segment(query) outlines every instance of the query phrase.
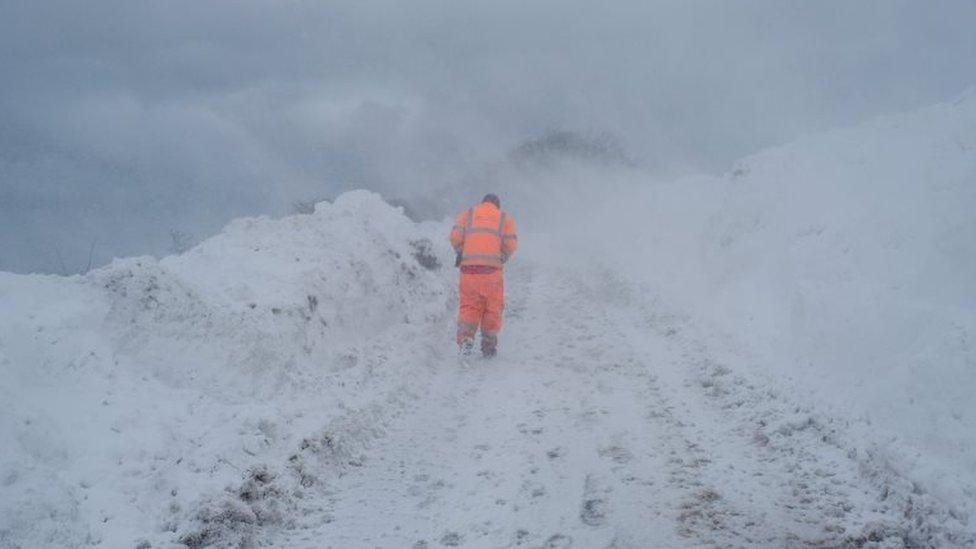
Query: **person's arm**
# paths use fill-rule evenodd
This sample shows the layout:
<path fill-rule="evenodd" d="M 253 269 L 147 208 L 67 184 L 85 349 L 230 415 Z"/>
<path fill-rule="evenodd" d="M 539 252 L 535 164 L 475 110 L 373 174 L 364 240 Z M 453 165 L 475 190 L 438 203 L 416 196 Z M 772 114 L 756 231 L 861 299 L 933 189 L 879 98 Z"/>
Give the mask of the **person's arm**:
<path fill-rule="evenodd" d="M 457 253 L 461 253 L 464 240 L 465 227 L 464 226 L 466 216 L 462 213 L 457 218 L 450 234 L 450 241 L 452 246 Z"/>
<path fill-rule="evenodd" d="M 511 218 L 506 216 L 504 227 L 502 233 L 501 249 L 503 261 L 507 261 L 514 253 L 518 247 L 518 241 L 514 222 Z"/>

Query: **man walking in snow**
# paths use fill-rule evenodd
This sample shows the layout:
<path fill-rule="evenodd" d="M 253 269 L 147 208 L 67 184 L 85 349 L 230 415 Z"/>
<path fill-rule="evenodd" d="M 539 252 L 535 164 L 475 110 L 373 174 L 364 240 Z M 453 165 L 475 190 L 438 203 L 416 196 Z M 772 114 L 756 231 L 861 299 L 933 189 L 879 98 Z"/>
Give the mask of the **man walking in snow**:
<path fill-rule="evenodd" d="M 500 200 L 495 194 L 487 194 L 481 203 L 459 214 L 450 235 L 451 243 L 457 253 L 457 265 L 460 269 L 459 298 L 460 302 L 456 338 L 462 354 L 469 355 L 473 349 L 475 336 L 480 326 L 481 332 L 481 351 L 486 358 L 496 355 L 498 334 L 501 330 L 504 301 L 503 265 L 517 249 L 517 239 L 514 221 L 500 209 Z"/>

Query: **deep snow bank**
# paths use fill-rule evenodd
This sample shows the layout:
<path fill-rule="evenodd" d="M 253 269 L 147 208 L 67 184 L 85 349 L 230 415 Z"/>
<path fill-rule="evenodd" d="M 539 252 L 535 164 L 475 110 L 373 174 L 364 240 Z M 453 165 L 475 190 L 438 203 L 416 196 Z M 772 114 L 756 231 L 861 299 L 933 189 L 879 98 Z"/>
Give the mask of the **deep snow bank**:
<path fill-rule="evenodd" d="M 693 177 L 667 183 L 637 184 L 633 175 L 601 183 L 601 189 L 621 188 L 617 193 L 576 192 L 585 198 L 586 224 L 561 227 L 560 233 L 584 258 L 603 262 L 629 277 L 640 279 L 667 301 L 733 336 L 731 341 L 712 341 L 729 349 L 731 363 L 750 367 L 796 389 L 796 397 L 854 421 L 853 431 L 884 460 L 974 515 L 976 486 L 976 384 L 976 90 L 950 102 L 811 137 L 743 159 L 726 177 Z"/>
<path fill-rule="evenodd" d="M 0 547 L 62 547 L 101 543 L 111 547 L 134 546 L 138 539 L 194 532 L 192 524 L 211 511 L 200 499 L 239 483 L 256 462 L 284 463 L 306 435 L 390 395 L 400 377 L 420 376 L 436 351 L 417 346 L 415 333 L 443 329 L 452 309 L 453 272 L 436 264 L 450 258 L 441 224 L 415 224 L 372 192 L 352 192 L 318 206 L 314 215 L 238 220 L 181 257 L 124 259 L 84 277 L 23 276 L 0 273 L 0 440 L 4 449 L 0 457 Z"/>

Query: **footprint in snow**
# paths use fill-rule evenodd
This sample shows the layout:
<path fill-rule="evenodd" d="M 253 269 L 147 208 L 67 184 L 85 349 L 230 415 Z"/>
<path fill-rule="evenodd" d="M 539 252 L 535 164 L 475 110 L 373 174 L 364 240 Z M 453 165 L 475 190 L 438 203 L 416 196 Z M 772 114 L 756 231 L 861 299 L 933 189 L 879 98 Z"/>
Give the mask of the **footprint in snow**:
<path fill-rule="evenodd" d="M 547 490 L 545 486 L 539 483 L 527 481 L 522 484 L 522 493 L 526 494 L 533 499 L 542 497 L 547 494 Z"/>
<path fill-rule="evenodd" d="M 603 525 L 606 521 L 607 515 L 607 505 L 605 500 L 601 498 L 590 498 L 584 500 L 580 512 L 580 520 L 586 525 L 595 527 Z"/>
<path fill-rule="evenodd" d="M 547 457 L 552 460 L 565 456 L 566 450 L 562 447 L 557 447 L 547 451 Z"/>
<path fill-rule="evenodd" d="M 584 524 L 595 527 L 601 526 L 606 522 L 609 511 L 609 504 L 607 500 L 599 494 L 600 492 L 609 493 L 611 489 L 606 489 L 600 490 L 597 481 L 592 475 L 588 475 L 585 481 L 583 499 L 580 511 L 580 519 Z"/>
<path fill-rule="evenodd" d="M 569 536 L 558 533 L 548 538 L 543 546 L 543 549 L 568 549 L 572 547 L 573 543 L 573 538 Z"/>
<path fill-rule="evenodd" d="M 463 542 L 463 537 L 459 533 L 455 532 L 447 532 L 441 537 L 440 542 L 442 545 L 452 547 L 460 546 Z"/>
<path fill-rule="evenodd" d="M 524 423 L 518 423 L 517 427 L 520 433 L 524 434 L 539 435 L 543 433 L 544 429 L 541 427 L 531 427 Z"/>
<path fill-rule="evenodd" d="M 599 455 L 602 457 L 607 458 L 618 464 L 625 464 L 629 462 L 633 459 L 633 454 L 626 448 L 614 445 L 615 446 L 604 447 L 599 450 Z"/>

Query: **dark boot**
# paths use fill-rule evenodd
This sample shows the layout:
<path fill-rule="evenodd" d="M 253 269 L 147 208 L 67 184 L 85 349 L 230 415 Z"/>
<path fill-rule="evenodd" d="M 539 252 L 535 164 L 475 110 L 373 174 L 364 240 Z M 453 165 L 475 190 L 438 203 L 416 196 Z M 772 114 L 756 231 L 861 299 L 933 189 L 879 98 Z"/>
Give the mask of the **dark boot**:
<path fill-rule="evenodd" d="M 459 353 L 461 357 L 468 357 L 472 356 L 474 347 L 474 340 L 471 338 L 465 338 L 459 345 Z"/>
<path fill-rule="evenodd" d="M 492 335 L 482 334 L 481 345 L 481 349 L 484 357 L 488 358 L 493 357 L 497 354 L 497 335 Z"/>

